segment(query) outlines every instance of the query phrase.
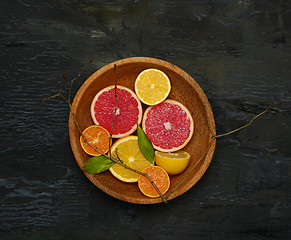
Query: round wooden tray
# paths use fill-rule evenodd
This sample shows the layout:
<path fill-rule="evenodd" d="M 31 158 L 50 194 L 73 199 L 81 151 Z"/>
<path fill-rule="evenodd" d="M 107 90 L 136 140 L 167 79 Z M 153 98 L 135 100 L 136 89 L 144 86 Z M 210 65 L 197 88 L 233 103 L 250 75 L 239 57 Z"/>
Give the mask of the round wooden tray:
<path fill-rule="evenodd" d="M 158 59 L 143 57 L 134 57 L 117 61 L 104 66 L 89 77 L 80 88 L 75 97 L 72 105 L 72 109 L 75 113 L 77 121 L 82 131 L 89 126 L 94 124 L 91 118 L 90 111 L 91 102 L 98 91 L 110 85 L 114 85 L 116 76 L 114 69 L 115 64 L 118 75 L 118 84 L 134 90 L 134 82 L 139 73 L 145 69 L 152 68 L 160 69 L 167 74 L 171 82 L 172 88 L 168 99 L 173 99 L 178 101 L 185 105 L 189 110 L 193 117 L 194 123 L 194 133 L 192 138 L 184 149 L 191 155 L 191 159 L 187 169 L 182 173 L 178 175 L 170 177 L 171 183 L 170 191 L 176 186 L 204 153 L 211 140 L 212 135 L 216 135 L 215 123 L 211 107 L 203 91 L 193 78 L 176 66 L 168 62 Z M 162 202 L 161 198 L 149 198 L 145 196 L 140 192 L 136 183 L 125 183 L 117 179 L 108 171 L 94 175 L 89 174 L 84 171 L 84 173 L 91 182 L 106 193 L 118 199 L 128 202 L 139 204 L 152 204 Z M 194 169 L 183 183 L 167 200 L 173 199 L 189 190 L 203 175 L 210 164 L 215 148 L 215 140 L 204 157 Z M 80 168 L 82 168 L 86 160 L 90 158 L 82 149 L 79 142 L 80 135 L 73 118 L 72 114 L 69 115 L 69 130 L 71 147 L 76 160 Z M 143 105 L 143 111 L 147 106 Z"/>

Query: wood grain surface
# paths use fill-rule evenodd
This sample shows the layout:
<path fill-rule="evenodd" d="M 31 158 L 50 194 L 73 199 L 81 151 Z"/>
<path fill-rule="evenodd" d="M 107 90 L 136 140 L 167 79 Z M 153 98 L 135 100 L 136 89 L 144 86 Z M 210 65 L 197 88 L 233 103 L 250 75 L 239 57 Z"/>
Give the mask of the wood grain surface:
<path fill-rule="evenodd" d="M 0 5 L 0 61 L 1 65 L 0 102 L 0 240 L 31 239 L 186 239 L 291 239 L 291 159 L 290 155 L 291 95 L 291 2 L 286 0 L 232 0 L 194 1 L 180 0 L 157 1 L 143 0 L 108 1 L 90 0 L 50 0 L 46 1 L 28 0 L 1 0 Z M 173 63 L 193 77 L 205 92 L 213 110 L 218 135 L 243 125 L 273 102 L 277 101 L 276 105 L 258 119 L 249 127 L 239 132 L 217 140 L 215 154 L 208 169 L 200 181 L 186 193 L 172 200 L 168 204 L 142 205 L 130 204 L 111 197 L 93 185 L 84 175 L 77 164 L 70 147 L 68 125 L 69 109 L 66 103 L 58 97 L 42 104 L 42 100 L 58 92 L 63 82 L 62 73 L 66 71 L 68 79 L 74 78 L 89 59 L 94 59 L 74 85 L 73 96 L 88 77 L 97 70 L 107 64 L 124 58 L 137 56 L 155 57 Z M 68 92 L 68 84 L 64 93 Z"/>

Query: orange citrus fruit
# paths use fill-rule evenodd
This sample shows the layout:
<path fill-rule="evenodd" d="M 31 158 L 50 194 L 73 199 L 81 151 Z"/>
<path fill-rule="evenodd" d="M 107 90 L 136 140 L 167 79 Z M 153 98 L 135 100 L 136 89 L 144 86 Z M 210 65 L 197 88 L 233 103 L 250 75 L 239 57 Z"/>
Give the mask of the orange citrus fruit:
<path fill-rule="evenodd" d="M 182 150 L 178 150 L 180 151 L 172 152 L 163 152 L 155 151 L 155 161 L 157 165 L 163 168 L 171 175 L 176 175 L 184 171 L 188 165 L 190 160 L 190 155 L 186 152 Z"/>
<path fill-rule="evenodd" d="M 116 88 L 116 97 L 115 94 L 115 85 L 112 85 L 103 89 L 97 93 L 92 102 L 91 107 L 91 115 L 94 122 L 97 125 L 103 126 L 108 132 L 111 132 L 112 123 L 114 118 L 114 123 L 112 133 L 112 138 L 120 138 L 129 135 L 135 131 L 137 127 L 137 123 L 140 124 L 142 116 L 142 109 L 141 102 L 133 91 L 123 86 L 117 85 Z"/>
<path fill-rule="evenodd" d="M 135 84 L 135 91 L 139 99 L 144 103 L 148 105 L 155 105 L 165 100 L 168 96 L 170 92 L 171 88 L 170 80 L 166 74 L 160 70 L 156 69 L 146 69 L 140 73 L 136 79 Z"/>
<path fill-rule="evenodd" d="M 80 142 L 81 146 L 85 152 L 89 155 L 94 156 L 100 156 L 101 154 L 90 146 L 87 142 L 88 142 L 100 151 L 105 154 L 109 149 L 109 143 L 110 135 L 108 131 L 104 128 L 101 126 L 96 125 L 92 125 L 92 126 L 87 127 L 82 133 L 85 138 L 87 141 L 86 143 L 84 139 L 81 134 L 80 138 Z"/>
<path fill-rule="evenodd" d="M 192 137 L 194 130 L 194 122 L 192 117 L 188 109 L 181 103 L 177 101 L 171 100 L 166 100 L 161 103 L 157 105 L 148 107 L 145 112 L 143 118 L 142 127 L 145 132 L 152 143 L 154 148 L 159 151 L 164 152 L 173 152 L 181 149 L 189 142 Z"/>
<path fill-rule="evenodd" d="M 121 138 L 116 141 L 111 148 L 111 153 L 112 157 L 120 160 L 126 165 L 136 170 L 141 171 L 152 164 L 144 157 L 139 148 L 138 141 L 138 137 L 133 135 Z M 127 182 L 137 182 L 139 174 L 125 168 L 119 164 L 115 163 L 109 170 L 116 178 L 122 181 Z"/>
<path fill-rule="evenodd" d="M 161 167 L 152 165 L 148 167 L 143 170 L 143 173 L 146 173 L 156 185 L 159 190 L 163 196 L 166 192 L 167 192 L 170 186 L 170 179 L 168 173 L 162 168 Z M 140 190 L 144 195 L 148 197 L 155 198 L 160 196 L 156 190 L 147 177 L 140 175 L 138 179 L 138 186 Z"/>

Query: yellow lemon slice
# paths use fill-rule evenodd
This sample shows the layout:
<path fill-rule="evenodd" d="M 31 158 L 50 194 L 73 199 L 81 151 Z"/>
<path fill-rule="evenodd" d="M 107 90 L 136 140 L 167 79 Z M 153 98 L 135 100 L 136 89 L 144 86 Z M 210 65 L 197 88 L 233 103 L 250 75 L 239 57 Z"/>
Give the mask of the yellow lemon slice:
<path fill-rule="evenodd" d="M 141 171 L 152 164 L 146 159 L 140 151 L 138 143 L 138 136 L 128 136 L 119 139 L 114 143 L 111 149 L 111 153 L 112 157 L 116 158 L 122 161 L 126 165 L 136 170 Z M 127 169 L 120 165 L 116 163 L 109 169 L 112 174 L 118 179 L 125 182 L 137 182 L 138 180 L 139 174 Z"/>
<path fill-rule="evenodd" d="M 171 88 L 170 80 L 166 74 L 160 70 L 156 69 L 146 69 L 139 74 L 135 82 L 135 90 L 136 94 L 141 101 L 145 104 L 150 105 L 155 105 L 162 102 L 163 101 L 167 98 L 170 92 Z"/>
<path fill-rule="evenodd" d="M 180 150 L 179 151 L 170 153 L 171 152 L 162 152 L 156 151 L 155 154 L 155 159 L 156 165 L 157 165 L 163 168 L 171 175 L 175 175 L 180 173 L 184 171 L 188 165 L 190 160 L 190 156 L 187 152 Z"/>

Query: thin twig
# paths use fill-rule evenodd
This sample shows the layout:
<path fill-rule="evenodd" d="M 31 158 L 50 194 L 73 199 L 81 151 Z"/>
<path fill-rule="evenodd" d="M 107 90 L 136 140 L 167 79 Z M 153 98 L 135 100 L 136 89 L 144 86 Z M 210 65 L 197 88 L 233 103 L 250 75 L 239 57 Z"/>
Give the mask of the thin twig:
<path fill-rule="evenodd" d="M 251 125 L 254 120 L 263 114 L 267 112 L 269 108 L 270 108 L 276 104 L 276 102 L 273 102 L 272 104 L 267 107 L 264 111 L 258 114 L 254 117 L 252 118 L 250 122 L 238 128 L 226 133 L 218 135 L 215 136 L 215 138 L 223 137 L 231 134 L 241 130 L 244 128 L 245 128 Z"/>
<path fill-rule="evenodd" d="M 71 85 L 69 91 L 68 97 L 68 101 L 71 102 L 71 93 L 74 81 L 81 76 L 81 75 L 85 69 L 88 64 L 94 61 L 95 60 L 91 59 L 90 60 L 86 62 L 83 66 L 81 70 L 77 76 L 71 80 Z"/>
<path fill-rule="evenodd" d="M 109 149 L 110 153 L 109 156 L 105 154 L 99 150 L 90 143 L 87 140 L 83 134 L 81 129 L 77 121 L 76 116 L 72 108 L 71 101 L 71 93 L 74 81 L 79 77 L 80 77 L 84 70 L 87 64 L 94 60 L 90 60 L 84 64 L 83 68 L 77 76 L 71 80 L 71 85 L 69 90 L 68 99 L 62 93 L 62 92 L 67 81 L 66 74 L 64 71 L 63 74 L 64 81 L 58 93 L 46 99 L 41 101 L 44 102 L 55 97 L 60 97 L 68 103 L 73 119 L 80 134 L 86 143 L 103 156 L 124 167 L 124 168 L 143 176 L 147 178 L 153 186 L 158 193 L 163 202 L 167 204 L 167 200 L 183 183 L 189 176 L 191 173 L 204 158 L 209 150 L 215 139 L 226 136 L 241 130 L 251 125 L 256 118 L 267 112 L 269 108 L 270 108 L 276 104 L 276 102 L 273 103 L 262 112 L 258 114 L 254 117 L 246 124 L 238 128 L 226 133 L 218 135 L 212 135 L 211 141 L 209 143 L 205 151 L 202 155 L 185 176 L 175 187 L 172 191 L 165 196 L 163 196 L 152 179 L 145 173 L 139 171 L 128 166 L 118 159 L 113 158 L 111 155 L 111 144 L 113 128 L 114 123 L 117 110 L 117 85 L 118 73 L 116 69 L 116 65 L 114 65 L 114 70 L 116 75 L 115 84 L 115 103 L 114 114 L 110 134 L 109 145 Z"/>
<path fill-rule="evenodd" d="M 178 183 L 172 191 L 165 196 L 166 199 L 168 199 L 172 193 L 176 191 L 177 188 L 181 186 L 184 181 L 188 178 L 191 173 L 201 161 L 205 156 L 210 148 L 215 139 L 215 137 L 212 137 L 211 140 L 202 156 L 199 159 L 194 165 L 188 172 L 184 178 Z"/>
<path fill-rule="evenodd" d="M 114 64 L 115 80 L 114 94 L 115 100 L 114 113 L 113 117 L 110 131 L 109 146 L 109 153 L 111 156 L 111 143 L 113 142 L 111 142 L 113 131 L 114 124 L 117 111 L 117 87 L 118 73 L 116 69 L 116 64 Z"/>
<path fill-rule="evenodd" d="M 68 96 L 68 98 L 65 97 L 62 93 L 65 84 L 67 80 L 65 72 L 63 74 L 64 82 L 58 94 L 56 94 L 42 101 L 44 102 L 55 97 L 60 97 L 68 104 L 75 124 L 79 133 L 85 142 L 86 143 L 96 151 L 105 157 L 129 170 L 145 177 L 148 179 L 158 193 L 164 203 L 167 203 L 167 201 L 161 193 L 155 183 L 147 174 L 132 168 L 128 166 L 118 159 L 113 158 L 111 155 L 107 155 L 99 150 L 94 146 L 85 138 L 76 118 L 75 112 L 73 111 L 72 106 L 70 100 L 71 93 L 73 84 L 76 79 L 81 76 L 82 73 L 87 64 L 93 61 L 94 60 L 89 60 L 83 67 L 79 74 L 73 79 L 71 80 L 71 84 Z M 114 69 L 116 74 L 115 87 L 115 105 L 113 121 L 114 123 L 115 115 L 116 115 L 117 97 L 116 89 L 117 83 L 118 73 L 116 70 L 116 66 L 115 64 Z M 110 139 L 112 136 L 113 122 L 110 135 Z M 111 149 L 111 144 L 110 147 Z"/>
<path fill-rule="evenodd" d="M 66 72 L 63 72 L 63 78 L 64 80 L 59 92 L 58 93 L 54 95 L 49 97 L 50 98 L 44 99 L 42 100 L 42 104 L 43 103 L 48 100 L 56 97 L 61 95 L 62 92 L 67 81 L 66 74 Z"/>
<path fill-rule="evenodd" d="M 153 180 L 149 177 L 147 173 L 143 173 L 142 175 L 146 177 L 150 182 L 155 189 L 158 193 L 160 197 L 164 203 L 167 203 L 167 198 L 163 196 L 159 189 L 157 187 Z"/>
<path fill-rule="evenodd" d="M 193 166 L 181 181 L 175 187 L 171 192 L 166 195 L 166 200 L 175 192 L 177 188 L 181 186 L 184 181 L 188 178 L 192 171 L 193 171 L 206 155 L 209 150 L 215 139 L 226 136 L 241 130 L 251 125 L 256 118 L 257 118 L 268 111 L 270 108 L 276 104 L 276 102 L 273 102 L 272 104 L 268 106 L 265 110 L 258 114 L 254 117 L 246 124 L 238 128 L 223 134 L 212 136 L 210 141 L 205 151 L 199 159 Z"/>

